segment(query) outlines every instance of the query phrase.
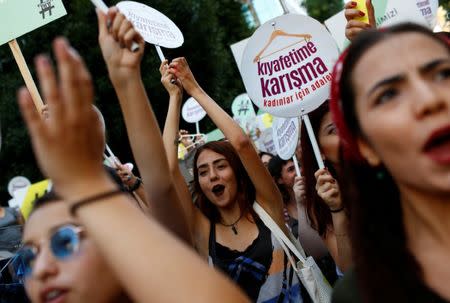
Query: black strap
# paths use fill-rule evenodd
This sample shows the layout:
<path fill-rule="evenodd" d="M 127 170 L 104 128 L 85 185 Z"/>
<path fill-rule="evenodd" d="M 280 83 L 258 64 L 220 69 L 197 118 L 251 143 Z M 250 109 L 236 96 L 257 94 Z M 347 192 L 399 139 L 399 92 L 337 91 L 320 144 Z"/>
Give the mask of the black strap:
<path fill-rule="evenodd" d="M 209 254 L 212 260 L 213 265 L 217 264 L 216 263 L 215 261 L 217 257 L 216 254 L 216 236 L 215 223 L 210 221 L 210 225 L 209 244 Z"/>

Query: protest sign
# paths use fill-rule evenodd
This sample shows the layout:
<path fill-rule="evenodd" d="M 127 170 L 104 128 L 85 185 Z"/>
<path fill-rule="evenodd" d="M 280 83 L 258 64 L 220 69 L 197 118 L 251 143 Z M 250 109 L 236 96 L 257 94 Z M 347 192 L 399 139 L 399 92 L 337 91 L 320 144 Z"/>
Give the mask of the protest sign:
<path fill-rule="evenodd" d="M 13 192 L 13 199 L 9 200 L 9 207 L 16 207 L 20 208 L 20 210 L 25 220 L 27 219 L 31 212 L 34 205 L 36 198 L 42 197 L 46 193 L 50 191 L 52 187 L 52 183 L 48 180 L 44 180 L 37 183 L 32 184 L 28 186 L 18 189 Z"/>
<path fill-rule="evenodd" d="M 257 107 L 275 116 L 282 117 L 296 117 L 306 114 L 319 106 L 329 97 L 332 67 L 338 56 L 338 50 L 332 37 L 322 24 L 307 16 L 288 14 L 274 19 L 261 26 L 251 37 L 244 52 L 241 69 L 244 82 L 248 94 Z"/>
<path fill-rule="evenodd" d="M 144 39 L 148 43 L 161 46 L 167 48 L 176 48 L 181 46 L 184 42 L 184 38 L 182 33 L 172 20 L 160 12 L 153 8 L 142 3 L 131 1 L 122 1 L 117 4 L 118 8 L 134 26 Z"/>
<path fill-rule="evenodd" d="M 428 2 L 425 1 L 383 0 L 372 0 L 375 12 L 376 26 L 378 27 L 389 26 L 404 22 L 412 22 L 420 24 L 424 26 L 430 26 L 426 19 L 428 11 L 427 6 L 432 12 L 433 3 L 429 2 L 429 7 L 424 4 L 417 4 L 420 2 Z M 349 45 L 349 41 L 345 38 L 345 30 L 347 22 L 343 10 L 325 21 L 325 24 L 332 35 L 341 51 L 345 49 Z M 420 5 L 421 9 L 417 8 Z M 422 9 L 424 10 L 422 14 Z"/>
<path fill-rule="evenodd" d="M 181 46 L 184 42 L 184 38 L 182 33 L 172 20 L 160 12 L 153 8 L 142 3 L 131 1 L 122 1 L 117 4 L 118 9 L 121 11 L 134 26 L 144 39 L 147 42 L 154 45 L 162 63 L 166 59 L 162 51 L 161 46 L 167 48 L 176 48 Z"/>
<path fill-rule="evenodd" d="M 47 24 L 65 15 L 66 11 L 61 0 L 2 0 L 0 3 L 0 20 L 2 20 L 2 26 L 0 26 L 0 45 L 8 42 L 10 48 L 34 103 L 38 110 L 40 111 L 43 105 L 43 102 L 29 70 L 18 43 L 15 39 L 23 35 Z"/>
<path fill-rule="evenodd" d="M 259 138 L 256 142 L 258 149 L 259 150 L 270 153 L 271 154 L 276 155 L 276 151 L 275 144 L 273 139 L 272 130 L 270 127 L 269 129 L 265 129 L 261 134 Z"/>
<path fill-rule="evenodd" d="M 296 149 L 299 137 L 299 122 L 298 118 L 284 118 L 274 117 L 272 128 L 272 135 L 276 151 L 279 157 L 284 160 L 288 160 L 293 157 Z"/>
<path fill-rule="evenodd" d="M 199 126 L 198 122 L 203 119 L 206 115 L 206 113 L 199 103 L 193 98 L 191 96 L 185 103 L 182 108 L 182 116 L 185 121 L 189 123 L 195 123 L 196 125 L 196 129 L 198 134 L 200 133 Z"/>
<path fill-rule="evenodd" d="M 4 0 L 0 2 L 0 20 L 2 20 L 2 26 L 0 26 L 0 45 L 4 44 L 53 21 L 67 14 L 66 11 L 61 0 Z"/>
<path fill-rule="evenodd" d="M 8 187 L 8 193 L 12 196 L 14 196 L 14 192 L 19 189 L 24 188 L 32 184 L 31 183 L 27 178 L 26 178 L 22 176 L 17 176 L 13 178 L 12 178 L 8 184 L 7 189 Z"/>

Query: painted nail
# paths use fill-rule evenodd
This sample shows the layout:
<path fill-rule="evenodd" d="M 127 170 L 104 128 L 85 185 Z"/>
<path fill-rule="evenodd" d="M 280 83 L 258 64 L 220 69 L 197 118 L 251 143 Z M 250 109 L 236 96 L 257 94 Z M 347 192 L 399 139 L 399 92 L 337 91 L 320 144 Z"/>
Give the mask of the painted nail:
<path fill-rule="evenodd" d="M 357 6 L 357 2 L 352 1 L 351 3 L 351 7 L 356 7 Z"/>
<path fill-rule="evenodd" d="M 106 26 L 109 32 L 110 28 L 111 30 L 112 23 L 110 19 L 107 19 L 106 24 Z"/>
<path fill-rule="evenodd" d="M 365 16 L 365 13 L 361 11 L 359 13 L 360 16 Z"/>

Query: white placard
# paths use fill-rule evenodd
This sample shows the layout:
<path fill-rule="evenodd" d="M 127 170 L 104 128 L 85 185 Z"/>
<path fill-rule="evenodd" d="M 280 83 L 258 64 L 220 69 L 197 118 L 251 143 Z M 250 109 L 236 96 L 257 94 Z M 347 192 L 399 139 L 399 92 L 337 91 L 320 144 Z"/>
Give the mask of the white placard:
<path fill-rule="evenodd" d="M 374 6 L 376 18 L 377 27 L 383 27 L 405 22 L 412 22 L 420 24 L 424 26 L 430 26 L 422 14 L 418 7 L 416 1 L 394 0 L 371 0 Z M 349 45 L 349 41 L 345 38 L 345 30 L 347 22 L 345 18 L 344 11 L 342 11 L 326 20 L 325 24 L 332 35 L 341 51 L 345 49 Z"/>
<path fill-rule="evenodd" d="M 272 129 L 270 128 L 265 130 L 264 130 L 261 134 L 257 142 L 260 150 L 266 152 L 276 155 L 276 150 L 275 145 L 272 134 Z"/>
<path fill-rule="evenodd" d="M 254 118 L 256 115 L 255 111 L 253 107 L 252 102 L 248 95 L 248 94 L 243 93 L 245 94 L 238 95 L 233 101 L 231 109 L 234 116 L 237 117 Z"/>
<path fill-rule="evenodd" d="M 280 158 L 284 160 L 290 160 L 295 153 L 299 137 L 299 120 L 297 117 L 293 118 L 284 118 L 274 117 L 273 121 L 272 130 L 272 136 L 274 140 L 276 151 Z"/>
<path fill-rule="evenodd" d="M 332 68 L 338 56 L 338 50 L 335 42 L 324 26 L 317 21 L 307 16 L 288 14 L 274 19 L 261 26 L 251 37 L 244 52 L 241 69 L 245 87 L 252 101 L 261 109 L 275 116 L 282 117 L 296 117 L 311 112 L 323 103 L 329 96 Z"/>
<path fill-rule="evenodd" d="M 151 44 L 158 45 L 167 48 L 176 48 L 181 46 L 184 42 L 184 38 L 182 33 L 175 23 L 162 13 L 142 3 L 131 1 L 123 1 L 116 4 L 118 8 L 134 26 L 137 31 L 141 34 L 145 41 Z"/>
<path fill-rule="evenodd" d="M 206 115 L 206 113 L 202 107 L 200 105 L 194 98 L 190 97 L 184 104 L 182 108 L 182 116 L 185 121 L 189 123 L 194 123 L 198 122 L 203 119 Z"/>
<path fill-rule="evenodd" d="M 247 38 L 231 45 L 230 47 L 234 58 L 240 72 L 242 74 L 241 68 L 241 64 L 243 53 L 248 42 L 250 38 Z"/>
<path fill-rule="evenodd" d="M 16 176 L 9 181 L 8 186 L 8 190 L 9 194 L 13 197 L 16 190 L 27 187 L 32 184 L 31 183 L 26 177 L 20 176 Z"/>
<path fill-rule="evenodd" d="M 428 23 L 429 28 L 432 29 L 436 26 L 437 22 L 437 12 L 439 5 L 439 1 L 437 0 L 416 0 L 418 8 Z"/>

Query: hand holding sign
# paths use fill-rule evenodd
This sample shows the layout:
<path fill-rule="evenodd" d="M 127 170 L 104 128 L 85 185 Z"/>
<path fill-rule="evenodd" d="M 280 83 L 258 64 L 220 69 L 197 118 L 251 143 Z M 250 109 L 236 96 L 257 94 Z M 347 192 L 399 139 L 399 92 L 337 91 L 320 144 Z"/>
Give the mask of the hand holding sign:
<path fill-rule="evenodd" d="M 354 39 L 360 32 L 369 28 L 375 28 L 376 26 L 374 9 L 371 0 L 367 0 L 367 3 L 364 4 L 365 11 L 360 10 L 361 3 L 356 4 L 356 2 L 352 1 L 346 3 L 344 12 L 347 23 L 345 30 L 345 35 L 350 41 Z M 360 19 L 364 13 L 365 20 L 360 20 Z"/>
<path fill-rule="evenodd" d="M 168 62 L 169 61 L 165 60 L 160 64 L 161 81 L 163 85 L 169 94 L 170 97 L 179 97 L 180 101 L 183 93 L 183 87 L 180 80 L 177 80 L 169 71 L 169 67 Z"/>
<path fill-rule="evenodd" d="M 193 95 L 194 90 L 201 89 L 195 78 L 185 58 L 181 57 L 182 58 L 177 58 L 172 61 L 169 65 L 169 72 L 182 82 L 183 87 L 189 95 Z"/>
<path fill-rule="evenodd" d="M 140 71 L 140 64 L 144 51 L 144 41 L 140 35 L 135 30 L 130 22 L 125 18 L 123 14 L 119 13 L 116 8 L 113 8 L 108 11 L 108 16 L 97 10 L 99 32 L 99 41 L 103 57 L 107 65 L 110 76 L 113 83 L 121 84 L 125 83 L 131 79 L 131 75 L 138 75 Z M 135 41 L 139 43 L 139 50 L 135 52 L 131 51 L 129 47 L 122 47 L 126 45 L 129 46 Z M 111 30 L 108 30 L 107 20 L 111 20 L 112 24 Z M 125 28 L 127 30 L 118 30 L 121 28 Z"/>

